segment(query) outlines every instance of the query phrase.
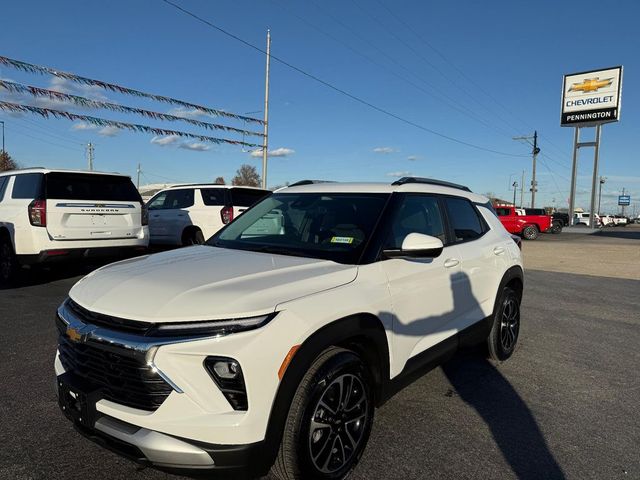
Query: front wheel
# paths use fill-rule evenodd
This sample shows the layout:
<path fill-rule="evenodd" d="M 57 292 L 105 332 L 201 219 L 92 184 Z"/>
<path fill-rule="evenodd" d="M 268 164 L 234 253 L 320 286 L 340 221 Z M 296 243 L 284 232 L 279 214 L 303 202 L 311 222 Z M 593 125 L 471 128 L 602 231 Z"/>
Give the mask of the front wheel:
<path fill-rule="evenodd" d="M 370 434 L 374 410 L 372 387 L 369 372 L 359 357 L 354 352 L 331 346 L 315 360 L 298 387 L 290 408 L 277 460 L 272 469 L 272 474 L 277 478 L 283 480 L 305 479 L 324 480 L 342 479 L 353 470 L 362 455 Z"/>
<path fill-rule="evenodd" d="M 538 237 L 539 233 L 539 232 L 538 228 L 534 225 L 529 225 L 524 228 L 522 233 L 523 237 L 527 240 L 534 240 Z"/>
<path fill-rule="evenodd" d="M 520 298 L 514 290 L 506 286 L 501 293 L 494 314 L 492 329 L 487 340 L 489 355 L 492 359 L 499 361 L 503 361 L 509 358 L 513 354 L 518 340 L 520 325 Z"/>

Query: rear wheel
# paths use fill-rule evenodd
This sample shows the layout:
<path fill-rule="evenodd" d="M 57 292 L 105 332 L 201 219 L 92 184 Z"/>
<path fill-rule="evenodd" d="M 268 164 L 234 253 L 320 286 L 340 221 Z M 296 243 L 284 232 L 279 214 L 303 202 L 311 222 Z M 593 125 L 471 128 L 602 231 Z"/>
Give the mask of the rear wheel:
<path fill-rule="evenodd" d="M 0 286 L 7 286 L 14 282 L 17 271 L 17 260 L 11 242 L 8 238 L 0 238 Z"/>
<path fill-rule="evenodd" d="M 524 228 L 522 233 L 523 237 L 527 240 L 534 240 L 538 237 L 539 233 L 539 232 L 538 228 L 534 225 L 529 225 Z"/>
<path fill-rule="evenodd" d="M 509 358 L 513 354 L 518 340 L 520 325 L 520 297 L 512 288 L 506 287 L 501 292 L 494 314 L 492 329 L 487 340 L 489 355 L 492 359 L 499 361 L 503 361 Z"/>
<path fill-rule="evenodd" d="M 370 374 L 361 360 L 354 352 L 331 346 L 315 360 L 298 387 L 290 408 L 277 460 L 272 469 L 272 474 L 280 480 L 306 479 L 342 479 L 353 470 L 362 455 L 370 434 L 374 408 Z"/>
<path fill-rule="evenodd" d="M 551 233 L 556 234 L 558 234 L 562 232 L 562 227 L 563 229 L 561 222 L 554 222 L 552 226 Z"/>
<path fill-rule="evenodd" d="M 198 228 L 193 228 L 184 232 L 183 237 L 183 245 L 187 246 L 192 245 L 199 245 L 204 244 L 205 240 L 202 231 Z"/>

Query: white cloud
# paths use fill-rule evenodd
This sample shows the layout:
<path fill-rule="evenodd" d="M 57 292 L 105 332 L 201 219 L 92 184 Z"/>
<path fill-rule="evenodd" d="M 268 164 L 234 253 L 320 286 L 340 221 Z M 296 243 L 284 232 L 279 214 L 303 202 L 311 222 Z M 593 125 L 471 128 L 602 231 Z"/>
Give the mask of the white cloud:
<path fill-rule="evenodd" d="M 295 153 L 295 150 L 289 148 L 281 147 L 280 148 L 269 150 L 268 155 L 270 157 L 284 157 L 292 155 Z M 251 151 L 249 156 L 256 158 L 261 158 L 263 154 L 263 150 L 259 148 Z"/>
<path fill-rule="evenodd" d="M 167 114 L 185 118 L 194 118 L 202 116 L 211 116 L 202 110 L 195 108 L 191 108 L 191 109 L 181 106 L 170 109 Z"/>
<path fill-rule="evenodd" d="M 374 147 L 372 151 L 376 153 L 384 154 L 388 154 L 392 153 L 397 152 L 397 150 L 391 147 Z"/>
<path fill-rule="evenodd" d="M 402 177 L 410 176 L 412 175 L 411 172 L 407 171 L 395 171 L 393 172 L 388 172 L 386 175 L 386 176 L 391 177 L 401 178 Z"/>
<path fill-rule="evenodd" d="M 75 131 L 82 130 L 93 130 L 97 129 L 97 126 L 86 122 L 77 122 L 79 123 L 75 123 L 71 126 L 71 130 L 77 130 Z"/>
<path fill-rule="evenodd" d="M 120 131 L 120 129 L 116 127 L 112 126 L 106 126 L 99 130 L 98 133 L 99 135 L 107 137 L 113 137 L 117 135 Z"/>
<path fill-rule="evenodd" d="M 62 93 L 71 94 L 82 96 L 95 100 L 105 101 L 109 99 L 104 95 L 105 90 L 97 86 L 80 84 L 67 79 L 53 76 L 50 80 L 49 89 Z"/>
<path fill-rule="evenodd" d="M 179 139 L 180 137 L 177 135 L 170 135 L 166 136 L 161 136 L 163 137 L 155 136 L 153 137 L 150 142 L 161 146 L 167 146 L 175 144 Z"/>
<path fill-rule="evenodd" d="M 409 155 L 407 158 L 407 160 L 412 161 L 416 161 L 420 159 L 421 159 L 421 157 L 417 155 Z"/>
<path fill-rule="evenodd" d="M 179 148 L 184 149 L 196 151 L 206 151 L 210 150 L 210 146 L 206 144 L 198 142 L 192 142 L 190 143 L 184 142 L 179 145 Z"/>

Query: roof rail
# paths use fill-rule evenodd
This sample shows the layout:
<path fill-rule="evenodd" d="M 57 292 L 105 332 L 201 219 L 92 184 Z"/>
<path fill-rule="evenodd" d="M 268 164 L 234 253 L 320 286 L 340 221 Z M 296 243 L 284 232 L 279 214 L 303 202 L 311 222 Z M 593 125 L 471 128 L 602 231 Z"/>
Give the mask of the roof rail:
<path fill-rule="evenodd" d="M 426 184 L 442 186 L 466 191 L 471 192 L 469 188 L 463 185 L 453 183 L 445 181 L 434 179 L 419 177 L 403 177 L 391 183 L 394 185 L 400 185 L 417 183 L 420 184 Z"/>
<path fill-rule="evenodd" d="M 301 180 L 292 184 L 288 185 L 290 187 L 315 184 L 328 183 L 335 183 L 335 181 L 325 180 L 318 180 L 304 179 L 306 180 Z"/>

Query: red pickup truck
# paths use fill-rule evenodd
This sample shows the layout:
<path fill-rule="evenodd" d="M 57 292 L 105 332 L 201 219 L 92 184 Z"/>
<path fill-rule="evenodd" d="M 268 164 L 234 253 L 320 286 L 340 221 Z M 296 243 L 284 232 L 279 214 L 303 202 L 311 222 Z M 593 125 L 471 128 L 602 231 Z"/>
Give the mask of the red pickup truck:
<path fill-rule="evenodd" d="M 538 236 L 540 232 L 545 232 L 550 230 L 552 226 L 552 216 L 548 215 L 526 215 L 525 210 L 511 206 L 494 206 L 499 219 L 507 231 L 513 234 L 521 235 L 525 240 L 535 240 Z"/>

